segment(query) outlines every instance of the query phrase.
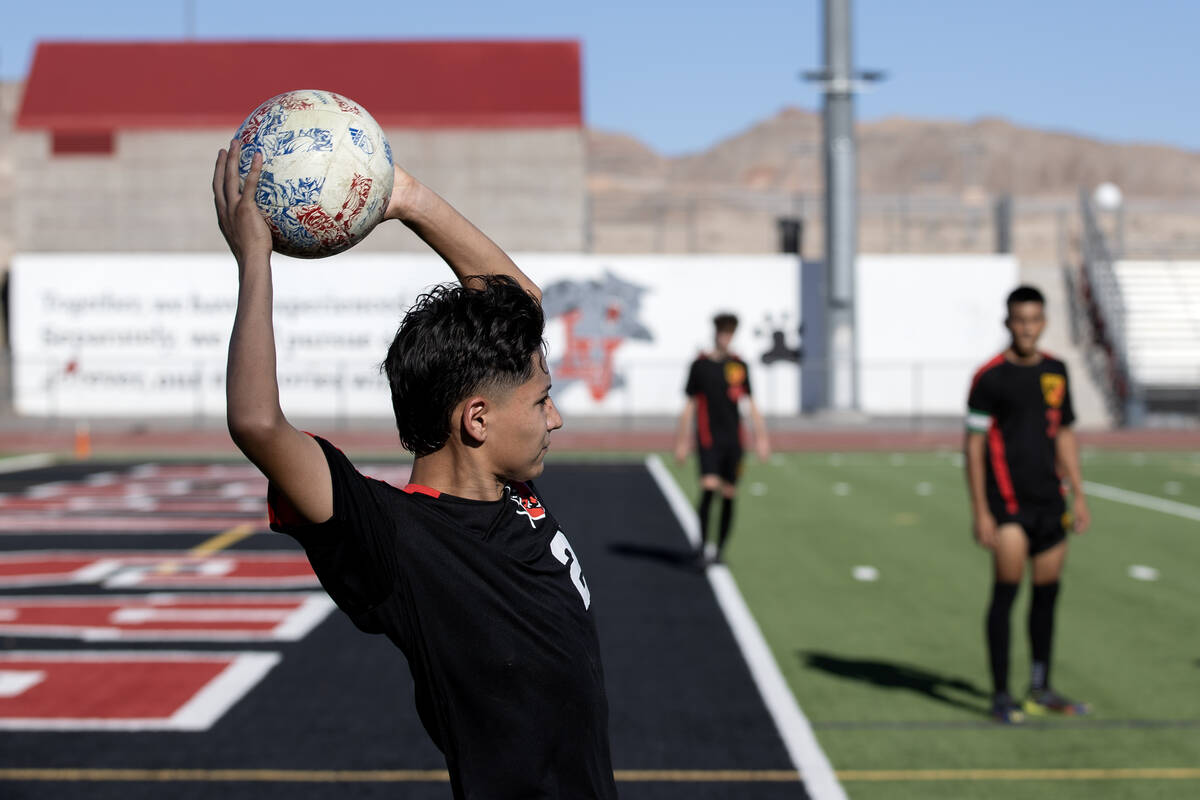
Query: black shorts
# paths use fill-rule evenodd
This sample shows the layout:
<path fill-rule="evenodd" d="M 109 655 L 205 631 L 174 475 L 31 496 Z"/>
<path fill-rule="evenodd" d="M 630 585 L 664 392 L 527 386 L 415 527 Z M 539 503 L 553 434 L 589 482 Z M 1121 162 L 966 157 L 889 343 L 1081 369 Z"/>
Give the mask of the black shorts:
<path fill-rule="evenodd" d="M 700 475 L 716 475 L 729 484 L 736 484 L 740 475 L 743 450 L 740 445 L 718 445 L 708 448 L 698 447 L 698 455 Z"/>
<path fill-rule="evenodd" d="M 1064 540 L 1071 525 L 1071 515 L 1064 505 L 1044 507 L 1022 507 L 1015 513 L 1009 513 L 1002 504 L 992 504 L 990 509 L 998 525 L 1015 523 L 1020 525 L 1024 531 L 1029 543 L 1029 555 L 1033 556 L 1049 550 Z"/>

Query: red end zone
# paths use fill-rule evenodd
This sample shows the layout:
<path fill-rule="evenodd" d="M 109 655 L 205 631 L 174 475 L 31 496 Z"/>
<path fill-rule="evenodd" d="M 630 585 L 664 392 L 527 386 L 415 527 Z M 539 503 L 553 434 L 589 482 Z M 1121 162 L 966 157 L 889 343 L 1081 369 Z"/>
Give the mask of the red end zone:
<path fill-rule="evenodd" d="M 139 731 L 155 730 L 206 731 L 280 660 L 278 653 L 256 652 L 213 653 L 209 652 L 85 652 L 17 651 L 0 654 L 0 730 L 84 730 Z"/>
<path fill-rule="evenodd" d="M 237 525 L 251 524 L 259 531 L 266 530 L 266 479 L 251 465 L 167 465 L 147 464 L 123 470 L 97 472 L 80 479 L 43 482 L 12 493 L 0 494 L 0 533 L 38 533 L 42 532 L 111 533 L 221 532 Z M 406 484 L 411 467 L 401 464 L 364 467 L 365 473 L 398 487 Z"/>
<path fill-rule="evenodd" d="M 212 595 L 190 594 L 161 594 L 122 596 L 0 596 L 0 637 L 13 636 L 80 639 L 85 641 L 174 640 L 246 641 L 299 641 L 328 616 L 334 605 L 325 593 L 314 592 L 304 594 Z"/>
<path fill-rule="evenodd" d="M 105 588 L 226 589 L 308 588 L 319 586 L 318 581 L 304 553 L 281 551 L 256 552 L 230 551 L 200 556 L 174 551 L 110 551 L 13 551 L 0 553 L 0 589 L 26 587 L 64 585 L 99 585 Z"/>

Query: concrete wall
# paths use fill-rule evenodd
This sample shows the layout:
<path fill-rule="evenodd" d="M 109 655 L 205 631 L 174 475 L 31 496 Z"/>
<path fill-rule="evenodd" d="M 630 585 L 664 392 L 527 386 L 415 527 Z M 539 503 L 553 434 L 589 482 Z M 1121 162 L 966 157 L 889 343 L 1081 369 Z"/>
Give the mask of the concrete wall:
<path fill-rule="evenodd" d="M 13 248 L 22 252 L 72 251 L 119 252 L 186 252 L 224 250 L 212 209 L 211 178 L 216 150 L 228 142 L 231 131 L 118 131 L 113 155 L 52 156 L 50 133 L 19 131 L 10 136 L 11 191 L 21 202 L 9 205 Z M 585 244 L 585 160 L 582 133 L 577 129 L 518 129 L 510 130 L 388 130 L 396 160 L 413 174 L 447 198 L 506 249 L 533 251 L 581 251 Z M 401 226 L 387 226 L 359 245 L 365 251 L 416 250 L 425 247 Z"/>
<path fill-rule="evenodd" d="M 12 123 L 21 94 L 22 84 L 0 82 L 0 276 L 7 270 L 13 252 L 14 222 L 14 207 L 13 178 L 14 164 L 12 148 L 13 140 Z"/>

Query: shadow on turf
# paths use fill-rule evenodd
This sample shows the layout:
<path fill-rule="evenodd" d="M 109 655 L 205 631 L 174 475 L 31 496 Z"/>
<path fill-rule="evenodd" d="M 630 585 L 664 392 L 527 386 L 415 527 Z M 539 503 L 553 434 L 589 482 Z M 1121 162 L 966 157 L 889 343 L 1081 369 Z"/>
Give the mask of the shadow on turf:
<path fill-rule="evenodd" d="M 618 556 L 641 558 L 655 561 L 690 571 L 701 571 L 695 550 L 664 547 L 628 542 L 614 542 L 608 545 L 608 550 Z"/>
<path fill-rule="evenodd" d="M 846 658 L 826 653 L 810 651 L 798 651 L 798 655 L 807 667 L 823 671 L 836 676 L 866 682 L 883 688 L 904 689 L 919 693 L 939 702 L 974 712 L 987 714 L 989 710 L 990 695 L 975 685 L 963 679 L 939 674 L 916 666 L 879 660 Z M 984 700 L 982 704 L 960 699 L 946 692 L 966 695 Z"/>

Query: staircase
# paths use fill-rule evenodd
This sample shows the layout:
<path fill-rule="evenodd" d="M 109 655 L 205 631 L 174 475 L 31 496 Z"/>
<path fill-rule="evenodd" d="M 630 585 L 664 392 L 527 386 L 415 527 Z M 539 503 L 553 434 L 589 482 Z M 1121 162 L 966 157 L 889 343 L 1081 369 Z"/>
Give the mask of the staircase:
<path fill-rule="evenodd" d="M 1115 263 L 1114 269 L 1125 307 L 1124 325 L 1129 367 L 1133 382 L 1139 386 L 1148 414 L 1189 415 L 1200 414 L 1200 261 L 1141 261 L 1123 260 Z"/>

